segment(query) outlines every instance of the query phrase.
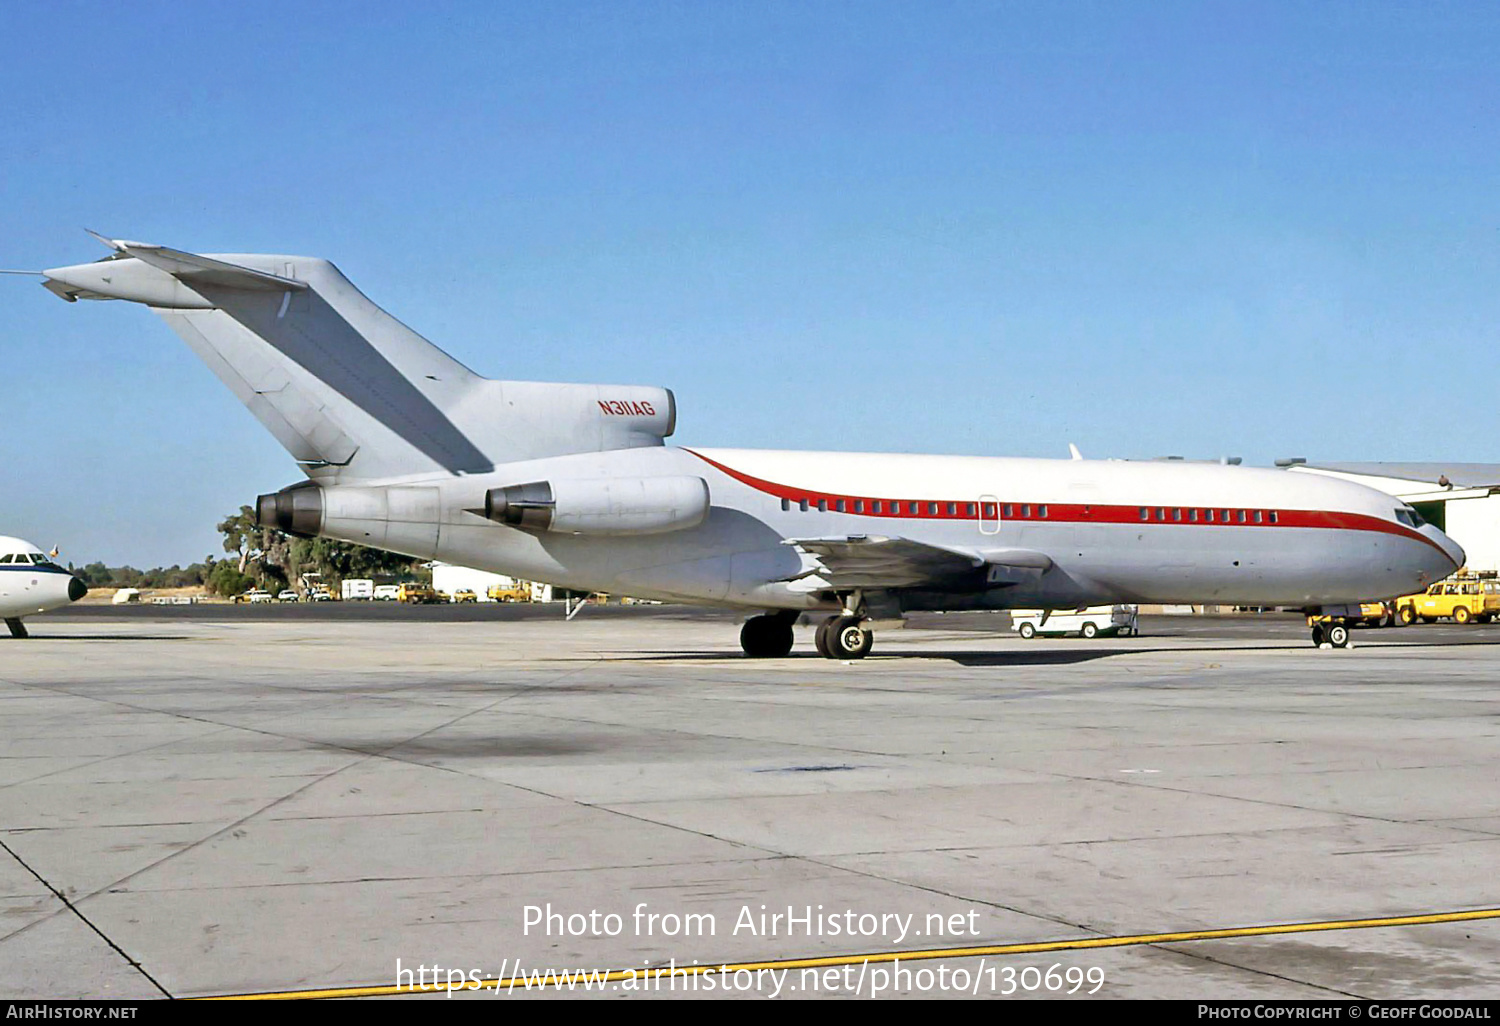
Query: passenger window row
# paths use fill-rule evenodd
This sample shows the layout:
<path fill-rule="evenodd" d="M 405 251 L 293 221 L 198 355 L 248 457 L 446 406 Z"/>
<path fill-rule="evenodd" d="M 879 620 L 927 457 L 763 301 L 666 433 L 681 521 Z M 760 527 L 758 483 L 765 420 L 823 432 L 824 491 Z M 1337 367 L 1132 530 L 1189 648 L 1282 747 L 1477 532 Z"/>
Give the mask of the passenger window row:
<path fill-rule="evenodd" d="M 992 503 L 938 501 L 790 498 L 783 497 L 780 502 L 783 511 L 791 510 L 794 503 L 801 512 L 812 511 L 897 516 L 930 517 L 957 517 L 974 518 L 982 514 L 985 519 L 994 521 L 1000 514 L 1000 504 Z M 1048 517 L 1048 507 L 1044 504 L 1004 504 L 1003 510 L 1004 519 L 1039 519 Z"/>
<path fill-rule="evenodd" d="M 1277 510 L 1211 509 L 1160 507 L 1139 507 L 1140 521 L 1236 524 L 1277 524 L 1279 520 Z"/>

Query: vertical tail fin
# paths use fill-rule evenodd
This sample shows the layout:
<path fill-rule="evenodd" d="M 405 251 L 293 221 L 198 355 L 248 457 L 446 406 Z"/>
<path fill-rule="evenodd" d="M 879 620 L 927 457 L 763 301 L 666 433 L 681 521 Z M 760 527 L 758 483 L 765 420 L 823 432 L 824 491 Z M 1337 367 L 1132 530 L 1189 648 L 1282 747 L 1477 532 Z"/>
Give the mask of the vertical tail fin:
<path fill-rule="evenodd" d="M 116 253 L 103 261 L 48 270 L 45 285 L 64 299 L 122 299 L 146 304 L 177 332 L 312 477 L 351 481 L 438 474 L 483 474 L 502 462 L 569 453 L 662 444 L 676 420 L 670 391 L 660 388 L 503 382 L 481 378 L 374 304 L 325 259 L 270 255 L 200 255 L 140 243 L 106 240 Z"/>

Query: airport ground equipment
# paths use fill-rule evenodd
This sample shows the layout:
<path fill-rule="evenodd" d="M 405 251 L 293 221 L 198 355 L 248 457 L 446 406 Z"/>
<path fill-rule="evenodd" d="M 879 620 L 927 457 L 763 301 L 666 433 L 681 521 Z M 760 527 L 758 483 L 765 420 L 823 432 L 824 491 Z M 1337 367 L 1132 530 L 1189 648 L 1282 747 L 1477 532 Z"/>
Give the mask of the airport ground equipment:
<path fill-rule="evenodd" d="M 1366 602 L 1348 606 L 1339 614 L 1327 611 L 1307 616 L 1307 626 L 1315 628 L 1321 625 L 1325 628 L 1334 623 L 1341 623 L 1347 626 L 1380 627 L 1396 626 L 1401 622 L 1398 616 L 1396 599 L 1383 602 Z"/>
<path fill-rule="evenodd" d="M 1459 573 L 1448 579 L 1431 585 L 1425 592 L 1401 597 L 1395 600 L 1397 615 L 1401 623 L 1409 624 L 1416 622 L 1431 623 L 1440 618 L 1449 618 L 1460 624 L 1492 622 L 1500 613 L 1500 580 L 1493 571 L 1477 573 Z"/>
<path fill-rule="evenodd" d="M 1125 604 L 1098 606 L 1075 611 L 1011 610 L 1012 627 L 1024 640 L 1040 636 L 1063 636 L 1073 633 L 1084 639 L 1113 636 L 1128 637 L 1138 635 L 1138 606 Z"/>
<path fill-rule="evenodd" d="M 408 582 L 399 586 L 397 597 L 397 601 L 409 604 L 432 604 L 446 601 L 433 589 L 427 585 L 418 583 Z"/>
<path fill-rule="evenodd" d="M 529 584 L 519 581 L 515 581 L 508 585 L 494 584 L 487 589 L 487 598 L 494 602 L 529 602 L 531 598 L 531 590 Z"/>

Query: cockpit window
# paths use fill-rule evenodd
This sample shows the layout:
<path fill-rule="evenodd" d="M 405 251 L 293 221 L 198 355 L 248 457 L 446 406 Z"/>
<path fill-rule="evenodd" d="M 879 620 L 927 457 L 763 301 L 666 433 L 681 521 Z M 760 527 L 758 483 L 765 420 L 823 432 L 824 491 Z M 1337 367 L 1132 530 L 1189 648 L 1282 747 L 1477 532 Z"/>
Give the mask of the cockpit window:
<path fill-rule="evenodd" d="M 12 554 L 7 554 L 0 557 L 0 564 L 11 564 L 17 561 L 17 557 Z"/>
<path fill-rule="evenodd" d="M 1422 527 L 1425 523 L 1422 517 L 1411 506 L 1404 506 L 1394 510 L 1396 518 L 1399 522 L 1409 527 L 1416 528 Z"/>

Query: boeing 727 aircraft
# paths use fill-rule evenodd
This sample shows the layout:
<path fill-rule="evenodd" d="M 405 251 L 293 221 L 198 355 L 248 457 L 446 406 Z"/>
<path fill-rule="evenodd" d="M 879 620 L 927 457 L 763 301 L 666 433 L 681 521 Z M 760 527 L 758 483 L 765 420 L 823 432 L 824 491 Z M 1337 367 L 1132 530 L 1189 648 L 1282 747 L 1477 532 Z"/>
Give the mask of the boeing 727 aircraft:
<path fill-rule="evenodd" d="M 1072 608 L 1111 603 L 1220 603 L 1318 608 L 1419 591 L 1464 563 L 1463 550 L 1401 502 L 1365 486 L 1281 471 L 1205 464 L 668 448 L 678 412 L 672 391 L 654 387 L 500 381 L 479 377 L 373 304 L 325 259 L 269 255 L 201 255 L 129 241 L 103 240 L 114 252 L 103 260 L 45 271 L 45 287 L 64 299 L 126 300 L 146 305 L 174 329 L 292 455 L 308 479 L 257 500 L 259 521 L 297 535 L 319 535 L 579 589 L 760 610 L 740 632 L 748 656 L 787 655 L 799 613 L 825 613 L 815 645 L 828 658 L 858 658 L 870 651 L 873 626 L 913 610 Z"/>
<path fill-rule="evenodd" d="M 89 591 L 82 581 L 67 570 L 56 564 L 35 545 L 14 537 L 0 536 L 0 614 L 13 637 L 24 638 L 28 636 L 22 617 L 55 609 L 80 599 Z"/>

